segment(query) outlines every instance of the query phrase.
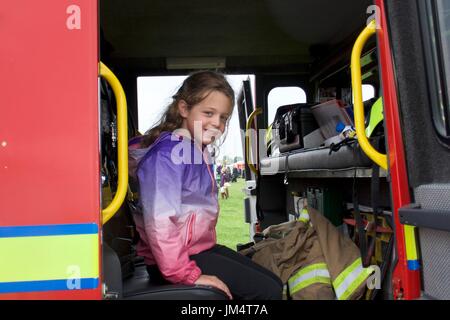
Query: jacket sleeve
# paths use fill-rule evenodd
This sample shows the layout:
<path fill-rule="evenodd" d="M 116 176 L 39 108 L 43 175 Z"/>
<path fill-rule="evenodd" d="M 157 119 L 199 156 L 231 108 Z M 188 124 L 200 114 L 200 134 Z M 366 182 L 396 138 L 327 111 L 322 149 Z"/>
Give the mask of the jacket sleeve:
<path fill-rule="evenodd" d="M 163 276 L 169 281 L 173 283 L 193 284 L 201 276 L 201 271 L 195 262 L 189 258 L 188 250 L 184 242 L 186 229 L 187 217 L 182 217 L 181 207 L 183 174 L 184 164 L 175 164 L 171 159 L 170 151 L 159 150 L 154 152 L 140 165 L 137 173 L 140 186 L 140 196 L 143 209 L 143 217 L 147 239 L 156 262 Z"/>

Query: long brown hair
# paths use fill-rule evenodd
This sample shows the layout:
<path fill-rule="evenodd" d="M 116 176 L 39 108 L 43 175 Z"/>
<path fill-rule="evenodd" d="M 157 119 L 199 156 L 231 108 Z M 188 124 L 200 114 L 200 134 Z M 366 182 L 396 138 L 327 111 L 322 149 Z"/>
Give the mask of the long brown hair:
<path fill-rule="evenodd" d="M 181 127 L 183 120 L 179 112 L 178 103 L 183 99 L 186 103 L 189 110 L 195 105 L 199 103 L 209 95 L 213 91 L 218 91 L 224 94 L 230 99 L 232 106 L 234 105 L 234 92 L 224 75 L 213 71 L 200 71 L 192 74 L 187 78 L 185 80 L 174 96 L 172 96 L 173 101 L 169 105 L 160 120 L 150 129 L 145 134 L 141 146 L 145 148 L 152 144 L 163 131 L 167 131 L 171 132 Z"/>

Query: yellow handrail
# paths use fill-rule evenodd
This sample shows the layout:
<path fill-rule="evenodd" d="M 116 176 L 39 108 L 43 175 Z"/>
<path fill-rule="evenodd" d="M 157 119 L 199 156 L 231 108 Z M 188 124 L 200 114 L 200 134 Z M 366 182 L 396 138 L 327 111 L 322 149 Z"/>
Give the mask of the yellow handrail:
<path fill-rule="evenodd" d="M 364 111 L 362 97 L 362 86 L 360 61 L 362 50 L 368 38 L 376 33 L 376 24 L 375 20 L 372 20 L 358 37 L 354 45 L 351 58 L 351 67 L 352 87 L 354 94 L 354 106 L 355 126 L 358 140 L 361 147 L 366 154 L 370 158 L 382 168 L 387 170 L 387 156 L 380 153 L 371 146 L 365 134 L 364 115 Z M 411 268 L 408 264 L 417 264 L 418 258 L 417 243 L 415 235 L 415 226 L 404 225 L 404 236 L 406 251 L 406 256 L 409 270 Z"/>
<path fill-rule="evenodd" d="M 376 33 L 376 23 L 373 19 L 366 27 L 358 37 L 353 48 L 351 58 L 351 68 L 352 88 L 354 96 L 354 107 L 355 127 L 358 141 L 365 154 L 382 168 L 387 171 L 387 155 L 380 153 L 372 147 L 367 138 L 365 132 L 365 121 L 362 94 L 361 68 L 360 62 L 362 50 L 369 37 Z"/>
<path fill-rule="evenodd" d="M 128 181 L 128 137 L 127 104 L 124 91 L 118 79 L 107 66 L 100 62 L 99 65 L 99 73 L 110 85 L 114 93 L 117 106 L 117 134 L 118 156 L 118 185 L 117 190 L 112 201 L 108 206 L 108 207 L 102 210 L 103 224 L 109 221 L 120 208 L 124 200 L 127 193 Z"/>
<path fill-rule="evenodd" d="M 252 172 L 256 175 L 257 175 L 258 171 L 252 163 L 250 157 L 250 152 L 251 148 L 250 141 L 250 132 L 249 130 L 253 121 L 254 117 L 262 113 L 262 109 L 260 108 L 256 108 L 250 115 L 247 122 L 246 127 L 246 131 L 245 135 L 246 141 L 246 159 L 249 167 Z"/>

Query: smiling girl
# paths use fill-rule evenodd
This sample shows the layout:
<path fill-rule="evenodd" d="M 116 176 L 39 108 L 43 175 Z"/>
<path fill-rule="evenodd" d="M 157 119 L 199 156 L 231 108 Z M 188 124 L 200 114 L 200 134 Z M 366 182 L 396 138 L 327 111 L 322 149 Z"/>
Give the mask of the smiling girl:
<path fill-rule="evenodd" d="M 162 282 L 212 286 L 221 290 L 231 299 L 282 299 L 282 284 L 280 279 L 272 273 L 232 250 L 216 243 L 216 225 L 219 211 L 217 186 L 214 177 L 211 160 L 207 146 L 218 140 L 225 131 L 234 106 L 234 92 L 223 75 L 209 71 L 201 71 L 189 76 L 176 93 L 158 125 L 151 129 L 143 136 L 130 140 L 130 178 L 139 184 L 140 214 L 133 215 L 140 238 L 137 249 L 138 255 L 143 256 L 151 277 L 159 277 Z"/>

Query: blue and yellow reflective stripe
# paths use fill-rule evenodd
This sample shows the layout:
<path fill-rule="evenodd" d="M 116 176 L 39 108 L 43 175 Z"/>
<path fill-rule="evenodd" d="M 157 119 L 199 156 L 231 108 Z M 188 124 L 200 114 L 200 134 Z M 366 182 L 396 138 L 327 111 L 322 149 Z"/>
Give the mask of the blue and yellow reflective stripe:
<path fill-rule="evenodd" d="M 28 292 L 51 291 L 58 291 L 80 289 L 94 289 L 98 287 L 99 282 L 99 278 L 93 278 L 89 279 L 80 279 L 78 287 L 71 279 L 36 281 L 16 282 L 12 282 L 0 283 L 0 293 L 17 293 Z"/>
<path fill-rule="evenodd" d="M 80 234 L 98 234 L 98 228 L 97 224 L 65 224 L 63 225 L 47 225 L 27 226 L 5 227 L 0 227 L 0 238 L 16 237 L 39 236 L 65 235 Z"/>
<path fill-rule="evenodd" d="M 333 282 L 333 285 L 336 295 L 339 300 L 348 300 L 355 291 L 369 276 L 373 272 L 373 268 L 364 268 L 362 264 L 362 259 L 358 258 L 348 267 L 342 272 L 339 275 Z"/>
<path fill-rule="evenodd" d="M 97 224 L 74 224 L 68 225 L 29 226 L 11 227 L 0 227 L 0 293 L 14 292 L 41 291 L 83 289 L 90 289 L 98 287 L 99 269 L 99 240 Z"/>
<path fill-rule="evenodd" d="M 327 267 L 325 263 L 320 263 L 316 264 L 313 264 L 301 269 L 297 272 L 288 280 L 289 290 L 292 295 L 299 291 L 313 284 L 319 283 L 326 284 L 331 284 L 330 276 Z"/>
<path fill-rule="evenodd" d="M 420 265 L 417 252 L 416 242 L 415 231 L 415 227 L 413 226 L 408 225 L 404 225 L 405 243 L 406 251 L 406 255 L 408 267 L 409 270 L 415 271 L 419 269 L 420 269 Z"/>

